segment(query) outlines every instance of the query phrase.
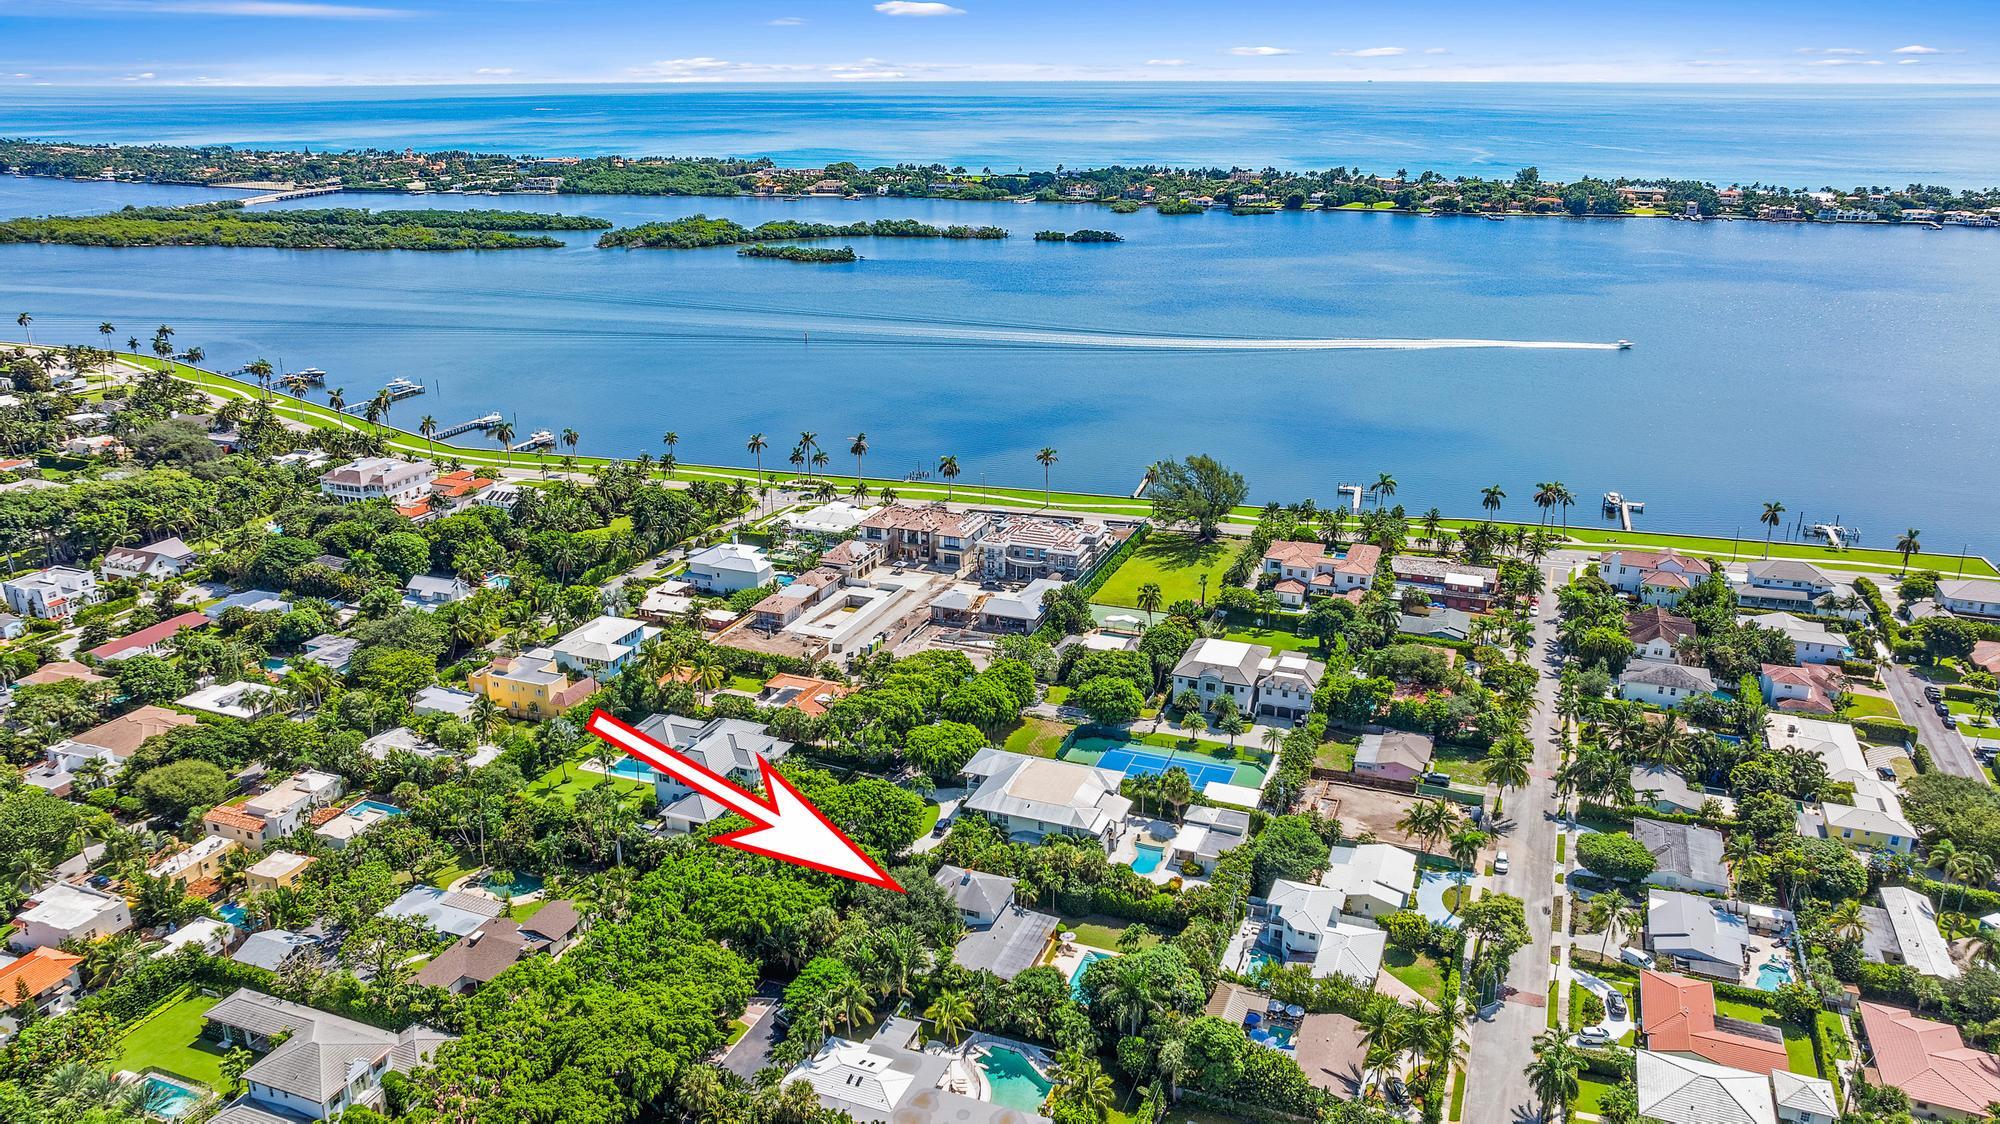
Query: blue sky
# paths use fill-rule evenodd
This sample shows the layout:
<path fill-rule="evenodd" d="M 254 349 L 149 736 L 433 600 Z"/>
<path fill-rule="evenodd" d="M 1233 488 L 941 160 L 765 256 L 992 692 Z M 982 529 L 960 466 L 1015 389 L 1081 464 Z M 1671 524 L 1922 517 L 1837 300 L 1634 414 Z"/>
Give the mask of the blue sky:
<path fill-rule="evenodd" d="M 1938 0 L 1921 8 L 1851 0 L 1682 0 L 1667 6 L 1496 5 L 1489 0 L 1433 0 L 1417 6 L 1274 0 L 1245 4 L 1188 0 L 311 0 L 0 0 L 0 83 L 19 85 L 338 85 L 590 82 L 1202 81 L 1285 80 L 1759 82 L 2000 82 L 2000 16 L 1991 0 Z"/>

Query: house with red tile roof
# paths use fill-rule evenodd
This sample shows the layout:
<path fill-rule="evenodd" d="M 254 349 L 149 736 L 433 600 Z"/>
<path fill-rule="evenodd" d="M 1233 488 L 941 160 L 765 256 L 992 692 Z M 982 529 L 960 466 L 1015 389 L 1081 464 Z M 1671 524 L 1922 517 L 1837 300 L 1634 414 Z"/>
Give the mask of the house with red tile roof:
<path fill-rule="evenodd" d="M 1338 553 L 1330 553 L 1320 542 L 1278 541 L 1270 544 L 1263 559 L 1261 571 L 1266 577 L 1276 579 L 1273 591 L 1287 608 L 1302 608 L 1310 596 L 1338 596 L 1368 588 L 1380 559 L 1380 548 L 1370 544 L 1355 544 Z"/>
<path fill-rule="evenodd" d="M 98 646 L 86 653 L 102 661 L 116 661 L 140 655 L 158 655 L 164 652 L 174 637 L 185 631 L 206 627 L 212 622 L 201 612 L 189 611 Z"/>
<path fill-rule="evenodd" d="M 1605 552 L 1598 566 L 1598 576 L 1620 592 L 1637 595 L 1644 604 L 1672 607 L 1688 592 L 1713 573 L 1713 564 L 1706 559 L 1687 555 L 1670 549 L 1663 551 L 1626 550 Z"/>
<path fill-rule="evenodd" d="M 1965 1046 L 1960 1030 L 1952 1025 L 1922 1018 L 1905 1009 L 1864 1001 L 1859 1004 L 1859 1014 L 1867 1049 L 1866 1075 L 1871 1082 L 1900 1089 L 1910 1098 L 1912 1115 L 1960 1119 L 1982 1119 L 1987 1115 L 1986 1106 L 2000 1101 L 2000 1056 Z"/>
<path fill-rule="evenodd" d="M 1778 710 L 1794 713 L 1821 715 L 1831 715 L 1837 712 L 1836 697 L 1844 688 L 1844 678 L 1836 668 L 1827 664 L 1796 666 L 1766 664 L 1761 666 L 1758 678 L 1766 703 Z"/>
<path fill-rule="evenodd" d="M 12 1007 L 23 993 L 41 1010 L 80 986 L 79 969 L 85 958 L 52 946 L 36 947 L 0 969 L 0 1003 Z"/>
<path fill-rule="evenodd" d="M 1647 1048 L 1653 1052 L 1682 1055 L 1757 1074 L 1790 1069 L 1781 1031 L 1774 1027 L 1750 1023 L 1717 1014 L 1712 984 L 1680 975 L 1648 970 L 1640 972 L 1640 1028 Z"/>

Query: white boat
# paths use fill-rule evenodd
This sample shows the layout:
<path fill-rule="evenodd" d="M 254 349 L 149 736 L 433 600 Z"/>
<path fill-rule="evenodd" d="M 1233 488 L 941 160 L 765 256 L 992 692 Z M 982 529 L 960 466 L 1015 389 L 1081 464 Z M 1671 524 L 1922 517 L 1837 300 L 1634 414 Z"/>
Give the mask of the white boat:
<path fill-rule="evenodd" d="M 1616 347 L 1621 350 L 1629 350 L 1633 347 L 1631 341 L 1624 339 L 1616 340 Z"/>

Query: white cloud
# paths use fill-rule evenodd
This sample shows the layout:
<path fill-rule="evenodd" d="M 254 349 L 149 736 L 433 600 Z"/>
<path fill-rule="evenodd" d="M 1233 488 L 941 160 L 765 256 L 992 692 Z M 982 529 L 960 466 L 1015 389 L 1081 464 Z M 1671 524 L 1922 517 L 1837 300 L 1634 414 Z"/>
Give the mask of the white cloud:
<path fill-rule="evenodd" d="M 1855 64 L 1856 60 L 1849 58 L 1823 58 L 1814 60 L 1807 64 L 1813 66 L 1845 66 Z"/>
<path fill-rule="evenodd" d="M 802 26 L 806 21 L 799 17 L 779 17 L 767 21 L 767 26 L 782 27 Z"/>
<path fill-rule="evenodd" d="M 1290 55 L 1296 53 L 1289 49 L 1267 46 L 1241 46 L 1228 49 L 1227 53 L 1234 56 L 1263 57 Z"/>
<path fill-rule="evenodd" d="M 930 17 L 953 16 L 966 14 L 964 10 L 945 3 L 922 0 L 885 0 L 874 5 L 874 10 L 879 13 L 891 16 L 910 17 Z"/>
<path fill-rule="evenodd" d="M 1897 60 L 1897 65 L 1913 65 L 1921 63 L 1923 60 L 1916 58 L 1905 58 Z"/>
<path fill-rule="evenodd" d="M 1189 60 L 1176 58 L 1146 59 L 1146 66 L 1165 67 L 1177 67 L 1189 65 Z"/>
<path fill-rule="evenodd" d="M 483 67 L 476 69 L 475 73 L 479 75 L 492 76 L 504 76 L 516 74 L 515 68 L 507 67 Z"/>
<path fill-rule="evenodd" d="M 1899 55 L 1925 55 L 1941 53 L 1939 49 L 1921 45 L 1909 45 L 1895 49 L 1891 53 Z"/>
<path fill-rule="evenodd" d="M 1332 53 L 1338 56 L 1355 57 L 1359 58 L 1392 57 L 1407 54 L 1407 49 L 1400 47 L 1372 47 L 1368 48 L 1349 50 L 1340 50 Z"/>
<path fill-rule="evenodd" d="M 123 81 L 133 81 L 152 80 L 157 76 L 154 72 L 144 72 L 136 74 L 124 76 Z"/>
<path fill-rule="evenodd" d="M 1796 53 L 1810 55 L 1845 56 L 1856 56 L 1868 54 L 1866 50 L 1851 48 L 1818 48 L 1804 47 L 1797 49 Z"/>
<path fill-rule="evenodd" d="M 1443 55 L 1449 53 L 1447 48 L 1439 47 L 1426 48 L 1423 53 L 1427 55 Z"/>

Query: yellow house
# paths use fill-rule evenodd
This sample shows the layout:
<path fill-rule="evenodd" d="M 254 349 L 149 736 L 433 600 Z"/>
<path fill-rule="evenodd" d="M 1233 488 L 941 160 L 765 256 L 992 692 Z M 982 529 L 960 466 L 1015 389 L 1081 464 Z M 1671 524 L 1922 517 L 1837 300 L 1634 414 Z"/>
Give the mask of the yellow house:
<path fill-rule="evenodd" d="M 207 835 L 194 844 L 156 861 L 148 869 L 149 876 L 171 879 L 184 888 L 191 884 L 222 876 L 224 856 L 242 849 L 236 840 Z"/>
<path fill-rule="evenodd" d="M 573 681 L 556 664 L 553 657 L 534 652 L 512 657 L 497 657 L 486 667 L 472 672 L 467 683 L 473 691 L 484 695 L 510 717 L 540 719 L 556 715 L 586 698 L 598 688 L 596 682 L 588 677 Z"/>
<path fill-rule="evenodd" d="M 311 857 L 283 850 L 274 850 L 244 871 L 246 886 L 251 892 L 267 892 L 283 887 L 296 887 L 304 871 L 316 860 Z"/>

